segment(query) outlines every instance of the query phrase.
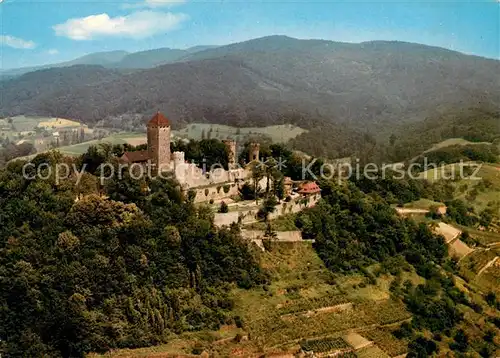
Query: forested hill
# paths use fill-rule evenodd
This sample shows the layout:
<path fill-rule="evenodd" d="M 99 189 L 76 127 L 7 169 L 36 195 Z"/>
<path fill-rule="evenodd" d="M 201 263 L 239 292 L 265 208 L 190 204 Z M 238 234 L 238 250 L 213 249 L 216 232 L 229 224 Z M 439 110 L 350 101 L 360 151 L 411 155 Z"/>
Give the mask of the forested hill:
<path fill-rule="evenodd" d="M 34 73 L 1 82 L 0 116 L 23 114 L 69 117 L 91 123 L 113 116 L 135 113 L 147 115 L 158 109 L 166 113 L 177 124 L 201 120 L 234 125 L 265 125 L 288 122 L 312 128 L 318 120 L 338 123 L 346 121 L 359 126 L 397 123 L 421 120 L 440 111 L 478 106 L 494 107 L 500 105 L 500 94 L 494 74 L 500 72 L 500 62 L 424 45 L 396 42 L 376 42 L 350 44 L 319 40 L 301 40 L 280 36 L 273 36 L 197 52 L 175 62 L 151 69 L 126 73 L 100 67 L 77 66 L 61 69 L 43 70 L 43 77 Z M 99 72 L 98 76 L 87 75 L 89 71 Z M 55 84 L 52 77 L 58 78 Z"/>
<path fill-rule="evenodd" d="M 315 239 L 314 247 L 302 242 L 294 242 L 302 247 L 266 240 L 264 253 L 242 237 L 240 223 L 219 228 L 214 225 L 212 206 L 194 204 L 192 195 L 182 193 L 177 182 L 170 179 L 138 178 L 127 170 L 99 185 L 102 164 L 110 164 L 116 171 L 123 168 L 112 153 L 121 154 L 125 148 L 102 145 L 90 148 L 82 157 L 66 158 L 55 152 L 40 154 L 30 162 L 39 169 L 39 176 L 34 175 L 35 169 L 22 161 L 12 162 L 0 172 L 0 355 L 7 357 L 84 358 L 89 352 L 104 353 L 120 348 L 147 347 L 165 343 L 177 346 L 186 357 L 191 353 L 202 356 L 203 348 L 228 346 L 231 353 L 209 355 L 215 357 L 239 356 L 243 357 L 274 356 L 283 349 L 289 353 L 291 341 L 346 332 L 392 329 L 381 340 L 400 346 L 411 358 L 450 354 L 489 357 L 498 356 L 499 303 L 495 292 L 486 292 L 473 282 L 458 285 L 458 261 L 449 258 L 444 238 L 433 233 L 431 222 L 421 223 L 399 216 L 391 205 L 410 203 L 423 197 L 448 204 L 448 220 L 465 219 L 470 223 L 484 220 L 453 197 L 449 182 L 433 183 L 418 180 L 387 178 L 351 180 L 341 184 L 326 180 L 320 181 L 322 200 L 315 206 L 290 217 L 305 239 Z M 215 341 L 213 333 L 224 326 L 244 329 L 247 334 Z M 254 307 L 265 305 L 270 308 L 263 320 L 254 310 L 240 310 L 242 294 Z M 68 179 L 59 182 L 53 174 L 57 163 L 72 168 Z M 299 175 L 302 162 L 289 160 L 286 168 L 291 176 Z M 327 310 L 347 299 L 352 300 L 353 308 L 343 312 Z M 293 250 L 303 254 L 307 246 L 311 255 L 300 264 L 289 256 Z M 274 210 L 273 201 L 263 192 L 260 210 Z M 273 160 L 286 153 L 285 148 L 277 146 L 269 149 Z M 276 269 L 270 268 L 268 258 L 276 257 Z M 388 292 L 383 297 L 378 294 L 379 283 Z M 285 264 L 293 268 L 289 275 L 281 270 Z M 494 253 L 498 250 L 492 247 L 478 252 Z M 277 248 L 282 245 L 291 249 L 285 254 Z M 178 339 L 192 341 L 184 347 Z M 495 213 L 491 211 L 488 226 Z"/>

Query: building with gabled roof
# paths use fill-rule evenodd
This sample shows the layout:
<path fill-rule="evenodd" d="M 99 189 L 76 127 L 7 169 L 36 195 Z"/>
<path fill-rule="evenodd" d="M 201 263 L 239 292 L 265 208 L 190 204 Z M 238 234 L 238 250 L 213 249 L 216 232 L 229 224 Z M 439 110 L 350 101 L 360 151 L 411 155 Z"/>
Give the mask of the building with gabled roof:
<path fill-rule="evenodd" d="M 120 159 L 122 162 L 130 164 L 135 163 L 146 163 L 149 159 L 149 155 L 148 150 L 143 150 L 139 151 L 130 151 L 126 152 L 122 155 Z"/>

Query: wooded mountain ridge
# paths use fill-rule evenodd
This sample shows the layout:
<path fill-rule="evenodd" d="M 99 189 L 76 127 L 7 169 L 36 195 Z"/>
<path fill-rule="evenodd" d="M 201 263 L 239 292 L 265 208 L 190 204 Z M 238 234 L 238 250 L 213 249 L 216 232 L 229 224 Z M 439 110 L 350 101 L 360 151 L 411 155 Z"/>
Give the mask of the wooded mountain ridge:
<path fill-rule="evenodd" d="M 500 93 L 496 73 L 500 73 L 500 62 L 434 47 L 410 43 L 378 41 L 358 44 L 351 44 L 320 40 L 300 40 L 282 36 L 272 36 L 230 45 L 196 51 L 181 61 L 143 70 L 127 70 L 84 65 L 41 70 L 0 82 L 0 117 L 21 114 L 66 117 L 90 123 L 122 116 L 126 114 L 140 114 L 147 118 L 153 111 L 160 110 L 167 114 L 177 126 L 196 121 L 244 126 L 290 123 L 306 128 L 316 127 L 322 123 L 344 123 L 367 130 L 410 122 L 415 122 L 451 109 L 458 110 L 471 107 L 496 108 L 500 105 Z"/>

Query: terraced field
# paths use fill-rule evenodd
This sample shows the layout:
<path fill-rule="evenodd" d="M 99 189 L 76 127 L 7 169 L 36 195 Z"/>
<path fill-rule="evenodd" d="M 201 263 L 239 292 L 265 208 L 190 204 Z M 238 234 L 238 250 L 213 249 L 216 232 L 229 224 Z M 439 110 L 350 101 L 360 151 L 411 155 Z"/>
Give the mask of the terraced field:
<path fill-rule="evenodd" d="M 360 333 L 369 340 L 377 342 L 377 346 L 392 357 L 394 357 L 403 354 L 407 351 L 407 346 L 408 342 L 405 340 L 400 340 L 396 339 L 392 333 L 392 329 L 388 328 L 379 328 L 363 332 Z"/>
<path fill-rule="evenodd" d="M 281 315 L 285 315 L 303 313 L 307 313 L 315 310 L 319 310 L 328 308 L 332 308 L 332 310 L 339 306 L 344 305 L 349 303 L 349 299 L 345 295 L 339 294 L 340 295 L 326 296 L 309 299 L 302 299 L 294 301 L 290 304 L 286 304 L 278 309 Z"/>
<path fill-rule="evenodd" d="M 500 233 L 484 231 L 477 230 L 473 228 L 461 226 L 456 225 L 463 231 L 466 231 L 475 239 L 482 245 L 486 246 L 490 246 L 497 243 L 500 244 Z"/>
<path fill-rule="evenodd" d="M 469 284 L 474 286 L 484 293 L 491 291 L 495 291 L 498 295 L 500 292 L 500 260 L 496 257 L 500 257 L 500 247 L 495 248 L 481 249 L 475 251 L 460 261 L 459 268 L 459 273 Z"/>
<path fill-rule="evenodd" d="M 302 349 L 310 349 L 316 352 L 331 350 L 336 350 L 340 357 L 375 357 L 369 353 L 382 357 L 387 357 L 386 349 L 392 352 L 404 352 L 405 342 L 398 346 L 386 336 L 367 337 L 364 332 L 382 330 L 396 329 L 400 323 L 411 318 L 403 303 L 390 299 L 388 284 L 392 279 L 381 277 L 376 285 L 370 290 L 355 282 L 363 282 L 363 277 L 359 275 L 337 277 L 327 270 L 309 243 L 305 242 L 296 243 L 274 243 L 272 250 L 261 253 L 261 264 L 271 275 L 271 285 L 248 290 L 234 288 L 235 314 L 241 317 L 243 324 L 242 331 L 251 339 L 239 342 L 229 339 L 217 344 L 205 340 L 201 342 L 208 352 L 222 356 L 234 356 L 247 357 L 271 354 L 297 353 Z M 177 338 L 175 346 L 185 353 L 189 353 L 195 343 L 191 335 Z M 155 348 L 164 350 L 173 349 L 172 344 Z M 206 332 L 199 335 L 215 335 L 221 332 Z M 118 351 L 113 357 L 126 357 Z"/>
<path fill-rule="evenodd" d="M 469 280 L 473 279 L 485 265 L 499 255 L 499 250 L 491 249 L 488 250 L 482 249 L 476 251 L 469 255 L 460 262 L 460 274 L 465 278 Z"/>
<path fill-rule="evenodd" d="M 356 289 L 345 289 L 343 281 L 334 282 L 317 257 L 308 244 L 304 243 L 282 245 L 273 253 L 264 253 L 264 266 L 271 270 L 275 279 L 280 278 L 268 288 L 268 294 L 256 296 L 256 292 L 239 290 L 237 308 L 245 319 L 247 327 L 253 340 L 261 347 L 282 347 L 299 343 L 303 339 L 315 339 L 323 337 L 341 336 L 351 330 L 367 329 L 400 322 L 411 317 L 402 303 L 390 299 L 374 300 L 358 293 Z M 379 290 L 386 289 L 383 281 Z M 342 309 L 337 309 L 336 305 L 342 305 Z"/>
<path fill-rule="evenodd" d="M 500 269 L 499 260 L 497 259 L 494 264 L 475 277 L 473 281 L 474 284 L 482 288 L 484 292 L 493 291 L 499 296 L 500 294 Z"/>
<path fill-rule="evenodd" d="M 389 358 L 390 356 L 385 352 L 377 346 L 371 346 L 361 349 L 360 351 L 356 352 L 356 356 L 359 358 Z"/>
<path fill-rule="evenodd" d="M 323 339 L 307 340 L 301 341 L 300 345 L 303 350 L 307 352 L 323 353 L 347 350 L 351 350 L 351 347 L 344 339 L 340 338 L 321 338 Z"/>

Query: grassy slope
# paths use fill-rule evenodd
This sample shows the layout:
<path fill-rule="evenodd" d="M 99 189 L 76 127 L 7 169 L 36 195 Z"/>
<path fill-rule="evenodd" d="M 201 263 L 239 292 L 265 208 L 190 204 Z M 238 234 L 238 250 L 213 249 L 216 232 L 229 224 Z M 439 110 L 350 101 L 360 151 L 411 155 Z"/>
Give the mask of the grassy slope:
<path fill-rule="evenodd" d="M 461 230 L 466 231 L 483 246 L 487 246 L 496 244 L 500 245 L 500 233 L 482 231 L 472 228 L 458 225 L 454 225 L 460 228 Z"/>
<path fill-rule="evenodd" d="M 432 207 L 444 205 L 443 203 L 438 202 L 427 199 L 420 199 L 420 200 L 408 203 L 404 205 L 405 208 L 424 209 L 429 209 Z"/>
<path fill-rule="evenodd" d="M 500 294 L 500 270 L 496 267 L 492 267 L 484 271 L 478 276 L 478 272 L 491 260 L 500 255 L 500 251 L 494 243 L 500 243 L 500 233 L 482 231 L 472 228 L 456 225 L 461 230 L 466 231 L 483 246 L 464 258 L 460 261 L 459 270 L 460 276 L 466 280 L 470 286 L 483 293 L 493 290 Z M 483 164 L 476 176 L 482 179 L 478 181 L 476 180 L 463 179 L 454 181 L 455 193 L 456 198 L 464 200 L 475 208 L 476 212 L 478 212 L 495 202 L 500 203 L 500 165 L 496 164 Z M 443 176 L 448 177 L 454 172 L 459 174 L 459 168 L 457 164 L 450 164 L 440 168 L 421 173 L 421 177 L 427 177 L 429 181 L 440 180 Z M 425 209 L 437 204 L 430 200 L 422 199 L 416 202 L 410 203 L 404 206 Z M 478 190 L 478 194 L 472 201 L 468 194 L 479 184 L 485 180 L 490 183 L 490 186 L 484 189 Z M 448 143 L 442 145 L 445 146 L 450 144 Z M 469 144 L 464 141 L 463 144 Z"/>
<path fill-rule="evenodd" d="M 4 136 L 13 140 L 20 132 L 27 131 L 34 131 L 40 121 L 49 119 L 47 118 L 38 118 L 30 117 L 18 116 L 16 117 L 12 117 L 12 125 L 8 123 L 7 118 L 1 121 L 1 127 L 5 129 L 0 131 L 0 136 Z"/>
<path fill-rule="evenodd" d="M 423 152 L 425 153 L 442 148 L 454 145 L 466 145 L 487 144 L 492 144 L 488 142 L 472 142 L 462 138 L 450 138 L 443 141 L 433 145 L 431 148 Z"/>
<path fill-rule="evenodd" d="M 481 164 L 479 172 L 474 176 L 481 180 L 475 180 L 467 178 L 460 179 L 460 169 L 459 164 L 451 164 L 440 168 L 432 169 L 419 174 L 421 178 L 431 181 L 439 180 L 443 178 L 448 178 L 453 175 L 459 179 L 453 181 L 455 189 L 455 198 L 464 200 L 474 206 L 478 212 L 484 209 L 488 206 L 500 202 L 500 165 L 496 164 Z M 479 189 L 477 195 L 471 200 L 470 194 L 475 188 L 479 188 L 486 180 L 489 186 L 485 188 Z"/>

